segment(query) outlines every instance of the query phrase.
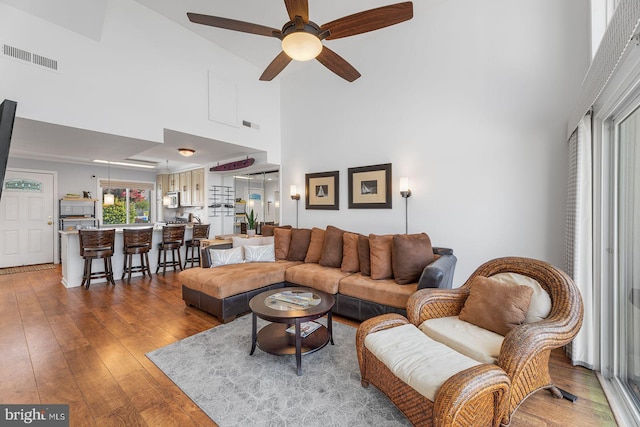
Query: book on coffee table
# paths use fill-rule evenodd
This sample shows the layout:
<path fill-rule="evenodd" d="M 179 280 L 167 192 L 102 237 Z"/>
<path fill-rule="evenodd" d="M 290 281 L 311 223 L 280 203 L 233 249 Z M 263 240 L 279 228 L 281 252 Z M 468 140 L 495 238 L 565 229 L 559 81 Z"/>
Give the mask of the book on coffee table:
<path fill-rule="evenodd" d="M 314 321 L 307 321 L 309 322 L 304 322 L 300 324 L 300 330 L 301 328 L 300 334 L 303 339 L 319 328 L 321 324 Z M 295 334 L 295 324 L 286 329 L 286 333 Z"/>

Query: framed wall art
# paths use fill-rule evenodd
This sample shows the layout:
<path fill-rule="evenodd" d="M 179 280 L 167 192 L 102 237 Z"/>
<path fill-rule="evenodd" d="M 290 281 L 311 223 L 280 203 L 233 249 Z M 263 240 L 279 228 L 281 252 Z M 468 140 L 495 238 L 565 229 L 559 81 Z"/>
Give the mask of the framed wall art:
<path fill-rule="evenodd" d="M 361 167 L 348 168 L 348 184 L 349 196 L 348 207 L 359 209 L 392 209 L 391 186 L 392 164 L 384 164 Z"/>
<path fill-rule="evenodd" d="M 305 175 L 305 205 L 306 209 L 339 210 L 339 171 L 331 171 L 333 172 L 311 173 Z"/>

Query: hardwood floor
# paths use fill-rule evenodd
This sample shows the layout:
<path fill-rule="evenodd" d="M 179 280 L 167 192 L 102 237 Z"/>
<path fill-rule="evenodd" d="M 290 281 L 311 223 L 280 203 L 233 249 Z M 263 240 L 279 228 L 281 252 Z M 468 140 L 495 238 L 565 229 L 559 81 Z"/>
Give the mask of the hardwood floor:
<path fill-rule="evenodd" d="M 61 272 L 57 269 L 0 276 L 0 404 L 66 403 L 70 405 L 70 424 L 74 426 L 97 425 L 200 426 L 215 425 L 189 398 L 146 358 L 145 353 L 218 325 L 216 318 L 198 310 L 185 307 L 176 274 L 154 275 L 152 279 L 135 277 L 130 283 L 117 281 L 115 287 L 97 283 L 88 290 L 80 288 L 67 289 L 60 283 Z M 564 355 L 557 350 L 552 356 L 551 373 L 557 385 L 579 396 L 576 403 L 554 399 L 544 390 L 528 398 L 515 413 L 511 426 L 616 426 L 615 422 L 601 388 L 593 372 L 579 367 L 572 367 Z M 356 322 L 341 319 L 336 316 L 336 320 L 356 326 Z"/>

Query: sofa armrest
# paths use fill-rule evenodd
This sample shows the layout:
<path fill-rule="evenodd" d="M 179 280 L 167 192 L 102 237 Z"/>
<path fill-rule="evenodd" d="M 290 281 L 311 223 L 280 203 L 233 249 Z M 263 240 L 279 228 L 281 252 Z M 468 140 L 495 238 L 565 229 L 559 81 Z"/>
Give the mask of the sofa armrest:
<path fill-rule="evenodd" d="M 435 261 L 425 267 L 418 281 L 418 289 L 435 288 L 448 289 L 452 288 L 453 279 L 457 258 L 453 254 L 453 250 L 446 248 L 434 248 L 434 254 L 440 255 Z"/>
<path fill-rule="evenodd" d="M 437 247 L 432 247 L 433 253 L 437 255 L 453 255 L 453 249 L 449 248 Z"/>

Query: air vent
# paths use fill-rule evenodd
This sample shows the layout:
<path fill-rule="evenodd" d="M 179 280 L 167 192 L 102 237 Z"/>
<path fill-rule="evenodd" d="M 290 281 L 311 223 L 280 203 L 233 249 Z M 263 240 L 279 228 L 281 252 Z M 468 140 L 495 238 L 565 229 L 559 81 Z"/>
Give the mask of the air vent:
<path fill-rule="evenodd" d="M 12 57 L 24 61 L 31 62 L 32 55 L 30 52 L 10 46 L 5 44 L 3 47 L 3 51 L 4 55 Z"/>
<path fill-rule="evenodd" d="M 35 54 L 33 54 L 33 57 L 32 62 L 35 64 L 55 70 L 57 70 L 58 65 L 57 61 L 52 59 L 48 58 Z"/>
<path fill-rule="evenodd" d="M 3 46 L 3 54 L 7 57 L 13 58 L 18 60 L 27 62 L 43 67 L 53 70 L 58 70 L 58 61 L 53 59 L 48 58 L 37 54 L 5 44 Z"/>

